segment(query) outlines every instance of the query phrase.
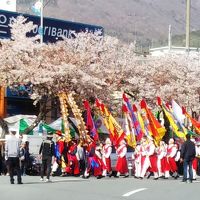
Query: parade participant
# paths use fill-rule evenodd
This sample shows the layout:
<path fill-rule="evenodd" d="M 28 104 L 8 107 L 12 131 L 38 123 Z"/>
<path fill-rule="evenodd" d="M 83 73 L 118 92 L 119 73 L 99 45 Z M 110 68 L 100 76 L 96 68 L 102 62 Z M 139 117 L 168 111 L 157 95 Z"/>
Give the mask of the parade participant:
<path fill-rule="evenodd" d="M 50 179 L 51 168 L 52 160 L 53 155 L 55 158 L 55 145 L 53 141 L 52 140 L 53 136 L 51 132 L 49 132 L 48 131 L 46 140 L 43 141 L 40 147 L 39 153 L 42 160 L 41 171 L 41 179 L 39 180 L 43 181 L 44 179 L 44 174 L 47 169 L 46 183 L 50 181 Z"/>
<path fill-rule="evenodd" d="M 157 162 L 158 174 L 159 178 L 164 178 L 165 169 L 166 157 L 167 152 L 166 145 L 164 141 L 160 141 L 160 144 L 156 151 L 157 153 Z"/>
<path fill-rule="evenodd" d="M 196 147 L 196 151 L 197 165 L 197 174 L 199 177 L 200 173 L 200 142 L 198 141 L 197 140 Z"/>
<path fill-rule="evenodd" d="M 77 155 L 76 155 L 79 162 L 80 175 L 83 176 L 85 169 L 86 163 L 86 159 L 85 150 L 83 146 L 83 141 L 80 140 L 77 147 Z"/>
<path fill-rule="evenodd" d="M 197 173 L 198 167 L 198 149 L 197 144 L 194 138 L 191 138 L 191 140 L 195 145 L 196 156 L 195 157 L 192 162 L 192 166 L 193 176 L 193 180 L 196 180 Z"/>
<path fill-rule="evenodd" d="M 112 174 L 111 163 L 111 161 L 110 156 L 112 152 L 112 144 L 110 138 L 106 138 L 105 143 L 104 147 L 103 145 L 103 149 L 102 154 L 103 152 L 102 158 L 104 163 L 105 169 L 104 168 L 103 173 L 103 174 L 101 175 L 106 176 L 108 173 L 110 178 Z"/>
<path fill-rule="evenodd" d="M 128 177 L 129 176 L 128 171 L 127 159 L 126 158 L 127 149 L 125 140 L 121 140 L 123 141 L 120 141 L 119 146 L 116 150 L 117 158 L 116 169 L 117 173 L 116 177 L 119 178 L 120 175 L 123 174 L 124 174 L 124 177 Z"/>
<path fill-rule="evenodd" d="M 186 182 L 187 182 L 188 166 L 189 168 L 189 180 L 191 184 L 193 179 L 192 163 L 193 159 L 194 159 L 196 154 L 195 145 L 190 139 L 190 134 L 187 134 L 186 137 L 187 140 L 182 144 L 181 151 L 181 162 L 183 162 L 183 180 L 181 181 Z"/>
<path fill-rule="evenodd" d="M 95 153 L 91 164 L 94 172 L 94 176 L 98 179 L 100 179 L 104 177 L 105 176 L 102 176 L 103 169 L 106 169 L 106 165 L 103 163 L 102 156 L 103 147 L 102 143 L 97 143 L 95 149 Z"/>
<path fill-rule="evenodd" d="M 175 173 L 176 177 L 174 176 L 175 179 L 179 177 L 179 174 L 182 174 L 182 170 L 181 172 L 182 168 L 182 163 L 180 161 L 180 146 L 178 142 L 176 140 L 175 146 L 177 150 L 176 154 L 174 159 L 175 159 L 176 164 L 177 168 L 177 173 L 176 175 Z"/>
<path fill-rule="evenodd" d="M 73 141 L 70 141 L 68 145 L 69 145 L 68 152 L 68 164 L 66 168 L 67 175 L 68 174 L 78 176 L 80 173 L 79 167 L 79 163 L 76 155 L 77 153 L 77 145 L 75 140 L 71 140 Z"/>
<path fill-rule="evenodd" d="M 148 145 L 147 138 L 148 137 L 144 136 L 143 137 L 141 140 L 141 170 L 140 179 L 143 179 L 150 165 L 150 161 L 147 153 L 147 149 Z"/>
<path fill-rule="evenodd" d="M 91 170 L 92 170 L 92 162 L 94 159 L 96 145 L 94 141 L 91 137 L 88 136 L 87 139 L 87 143 L 85 147 L 86 151 L 86 167 L 83 178 L 89 178 Z"/>
<path fill-rule="evenodd" d="M 197 170 L 197 175 L 200 175 L 200 144 L 199 140 L 196 144 L 196 156 L 198 164 L 196 165 L 198 165 Z"/>
<path fill-rule="evenodd" d="M 147 155 L 149 158 L 150 164 L 148 170 L 151 173 L 146 177 L 148 178 L 152 175 L 150 174 L 154 174 L 154 180 L 157 180 L 158 179 L 158 175 L 157 160 L 157 156 L 155 150 L 156 152 L 156 147 L 154 141 L 155 140 L 151 137 L 148 138 L 149 141 L 146 149 L 147 153 Z"/>
<path fill-rule="evenodd" d="M 169 178 L 170 174 L 169 175 L 170 170 L 173 174 L 172 176 L 175 178 L 179 177 L 178 176 L 177 171 L 177 166 L 175 161 L 175 157 L 177 152 L 177 148 L 174 143 L 174 139 L 172 138 L 170 138 L 168 143 L 167 150 L 167 158 L 165 168 L 165 178 Z"/>
<path fill-rule="evenodd" d="M 55 159 L 52 167 L 52 176 L 55 176 L 57 173 L 58 168 L 61 167 L 62 163 L 62 155 L 64 148 L 64 141 L 61 133 L 59 132 L 55 133 L 57 134 L 56 137 L 55 151 L 56 161 Z M 65 167 L 66 169 L 66 166 Z"/>
<path fill-rule="evenodd" d="M 137 145 L 134 152 L 132 157 L 134 161 L 134 168 L 135 170 L 134 177 L 137 178 L 141 177 L 141 160 L 142 152 L 142 148 L 140 143 L 137 143 Z"/>
<path fill-rule="evenodd" d="M 19 160 L 20 152 L 20 141 L 16 136 L 16 131 L 12 130 L 10 132 L 10 137 L 6 140 L 5 149 L 5 158 L 7 161 L 8 169 L 10 177 L 10 183 L 13 184 L 14 184 L 14 172 L 16 169 L 17 175 L 17 180 L 18 184 L 23 184 L 22 181 L 21 177 L 20 164 Z"/>
<path fill-rule="evenodd" d="M 66 138 L 63 138 L 63 139 L 59 141 L 59 151 L 61 154 L 61 169 L 62 173 L 61 176 L 63 177 L 67 176 L 66 169 L 68 162 L 68 142 Z"/>

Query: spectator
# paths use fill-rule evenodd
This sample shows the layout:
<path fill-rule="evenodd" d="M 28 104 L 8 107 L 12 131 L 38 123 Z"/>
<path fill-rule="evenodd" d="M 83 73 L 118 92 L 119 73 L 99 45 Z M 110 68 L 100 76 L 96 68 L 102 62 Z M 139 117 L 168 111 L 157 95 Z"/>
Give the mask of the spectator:
<path fill-rule="evenodd" d="M 189 166 L 189 179 L 191 184 L 193 179 L 192 163 L 193 159 L 194 159 L 196 154 L 195 145 L 190 139 L 190 134 L 187 134 L 186 137 L 187 140 L 184 142 L 181 148 L 181 154 L 180 159 L 181 157 L 181 162 L 183 162 L 183 180 L 181 181 L 186 182 L 187 182 L 187 178 L 188 168 Z"/>
<path fill-rule="evenodd" d="M 0 175 L 4 174 L 3 173 L 3 144 L 4 143 L 0 142 Z"/>
<path fill-rule="evenodd" d="M 19 159 L 20 153 L 20 142 L 18 138 L 16 136 L 16 131 L 12 130 L 11 129 L 11 133 L 9 138 L 7 139 L 5 147 L 5 158 L 7 161 L 9 174 L 10 176 L 10 183 L 13 184 L 14 184 L 14 172 L 16 169 L 17 173 L 17 180 L 18 184 L 23 184 L 22 182 L 21 175 Z"/>
<path fill-rule="evenodd" d="M 43 181 L 44 179 L 44 174 L 47 169 L 46 183 L 47 182 L 51 181 L 50 180 L 51 166 L 52 162 L 52 158 L 54 156 L 55 158 L 55 145 L 53 141 L 52 140 L 53 135 L 52 134 L 50 131 L 47 135 L 47 139 L 43 141 L 40 147 L 39 153 L 41 157 L 42 161 L 41 170 L 41 179 L 39 180 Z"/>
<path fill-rule="evenodd" d="M 27 140 L 26 142 L 25 142 L 21 144 L 20 153 L 20 161 L 21 175 L 25 176 L 26 174 L 27 169 L 29 164 L 30 157 L 29 148 L 29 144 Z"/>

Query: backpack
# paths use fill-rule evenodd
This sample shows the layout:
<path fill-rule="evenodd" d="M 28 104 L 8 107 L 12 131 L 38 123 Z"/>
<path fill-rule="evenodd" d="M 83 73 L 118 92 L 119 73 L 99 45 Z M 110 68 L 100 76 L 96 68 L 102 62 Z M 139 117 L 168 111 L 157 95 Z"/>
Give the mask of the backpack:
<path fill-rule="evenodd" d="M 53 142 L 49 140 L 46 140 L 44 141 L 43 142 L 42 155 L 45 156 L 53 156 Z"/>

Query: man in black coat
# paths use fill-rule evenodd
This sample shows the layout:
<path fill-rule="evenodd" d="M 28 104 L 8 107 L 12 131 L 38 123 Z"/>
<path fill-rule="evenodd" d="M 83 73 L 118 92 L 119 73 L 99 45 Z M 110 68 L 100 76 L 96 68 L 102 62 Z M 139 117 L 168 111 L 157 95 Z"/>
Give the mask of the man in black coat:
<path fill-rule="evenodd" d="M 41 170 L 41 179 L 39 180 L 43 181 L 45 171 L 47 171 L 46 183 L 47 182 L 51 181 L 50 180 L 51 166 L 52 162 L 52 158 L 54 156 L 55 158 L 55 145 L 53 141 L 52 142 L 53 135 L 50 131 L 47 135 L 47 139 L 43 141 L 40 147 L 39 153 L 41 156 L 42 161 Z"/>
<path fill-rule="evenodd" d="M 191 184 L 193 179 L 192 163 L 193 159 L 194 159 L 196 154 L 195 145 L 190 139 L 190 135 L 188 134 L 187 133 L 186 138 L 187 140 L 182 144 L 181 151 L 181 162 L 183 162 L 183 180 L 181 181 L 186 182 L 187 182 L 187 178 L 188 166 L 189 168 L 189 179 Z"/>

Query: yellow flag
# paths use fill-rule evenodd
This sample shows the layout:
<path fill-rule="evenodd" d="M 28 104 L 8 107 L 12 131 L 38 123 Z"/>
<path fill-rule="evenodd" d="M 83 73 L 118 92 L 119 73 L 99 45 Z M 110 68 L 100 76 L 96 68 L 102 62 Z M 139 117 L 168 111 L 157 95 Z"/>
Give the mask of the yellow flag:
<path fill-rule="evenodd" d="M 184 132 L 180 131 L 178 126 L 175 122 L 173 118 L 169 112 L 163 107 L 165 106 L 162 106 L 164 112 L 169 121 L 170 125 L 171 126 L 173 131 L 179 138 L 183 138 L 186 139 L 185 134 Z"/>

